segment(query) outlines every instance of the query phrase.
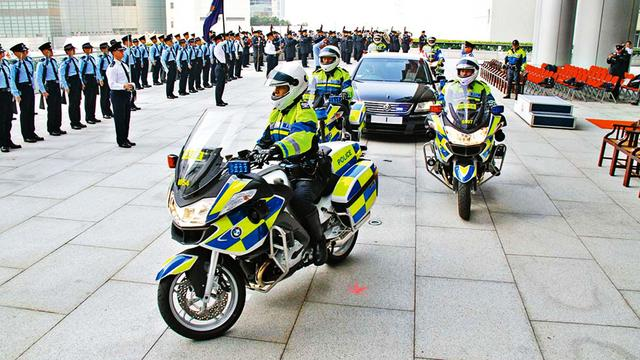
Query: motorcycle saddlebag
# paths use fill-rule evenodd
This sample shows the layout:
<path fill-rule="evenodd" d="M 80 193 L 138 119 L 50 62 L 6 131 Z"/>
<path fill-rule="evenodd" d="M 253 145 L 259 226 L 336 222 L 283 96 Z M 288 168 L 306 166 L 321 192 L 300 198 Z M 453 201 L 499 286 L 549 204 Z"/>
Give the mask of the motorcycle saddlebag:
<path fill-rule="evenodd" d="M 370 211 L 377 198 L 378 190 L 378 171 L 373 161 L 363 159 L 355 164 L 340 177 L 332 193 L 332 204 L 335 210 L 340 213 L 347 213 L 352 225 L 357 225 Z"/>

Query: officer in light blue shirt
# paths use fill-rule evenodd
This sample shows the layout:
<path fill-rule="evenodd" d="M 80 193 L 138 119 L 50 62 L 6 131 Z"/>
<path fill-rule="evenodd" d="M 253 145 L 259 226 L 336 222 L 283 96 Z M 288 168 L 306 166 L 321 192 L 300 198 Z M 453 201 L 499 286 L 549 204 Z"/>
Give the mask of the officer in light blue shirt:
<path fill-rule="evenodd" d="M 13 110 L 14 106 L 15 106 L 13 96 L 11 92 L 11 78 L 10 76 L 11 70 L 9 65 L 5 58 L 5 50 L 0 46 L 0 151 L 7 154 L 12 149 L 18 149 L 22 147 L 13 143 L 11 139 L 11 134 Z"/>
<path fill-rule="evenodd" d="M 163 47 L 158 41 L 158 36 L 154 35 L 150 37 L 152 44 L 150 47 L 149 54 L 149 59 L 151 63 L 152 73 L 152 77 L 153 85 L 161 85 L 160 78 L 160 74 L 162 67 L 161 63 L 161 59 Z"/>
<path fill-rule="evenodd" d="M 174 52 L 172 35 L 169 34 L 165 39 L 165 48 L 161 55 L 160 62 L 164 70 L 167 75 L 166 88 L 166 95 L 168 99 L 173 99 L 177 98 L 174 93 L 174 89 L 177 72 L 176 60 L 177 56 L 175 52 Z"/>
<path fill-rule="evenodd" d="M 141 80 L 142 62 L 142 57 L 141 52 L 139 46 L 139 42 L 138 38 L 133 38 L 131 49 L 131 53 L 135 59 L 135 66 L 131 69 L 132 73 L 132 80 L 136 87 L 136 90 L 141 90 L 143 89 L 142 85 L 140 81 Z"/>
<path fill-rule="evenodd" d="M 84 89 L 84 85 L 81 74 L 80 66 L 80 62 L 74 55 L 76 54 L 75 47 L 71 44 L 64 45 L 64 50 L 67 55 L 64 59 L 60 66 L 60 81 L 63 89 L 67 92 L 69 100 L 68 103 L 68 110 L 71 128 L 75 130 L 81 130 L 82 128 L 86 128 L 86 125 L 81 123 L 81 114 L 80 109 L 82 90 Z"/>
<path fill-rule="evenodd" d="M 186 89 L 189 78 L 189 74 L 191 70 L 191 66 L 189 61 L 189 57 L 186 40 L 182 39 L 179 41 L 180 49 L 177 53 L 177 59 L 176 61 L 177 65 L 177 69 L 179 73 L 179 95 L 184 96 L 189 94 Z"/>
<path fill-rule="evenodd" d="M 99 82 L 103 81 L 102 75 L 101 75 L 97 66 L 97 61 L 92 54 L 93 52 L 93 46 L 89 43 L 84 43 L 82 48 L 85 55 L 81 57 L 80 65 L 82 78 L 85 85 L 84 90 L 84 99 L 85 119 L 88 124 L 94 124 L 100 122 L 102 122 L 95 117 L 96 104 L 98 93 Z"/>
<path fill-rule="evenodd" d="M 108 52 L 109 44 L 105 42 L 105 43 L 100 44 L 100 49 L 102 53 L 98 58 L 98 69 L 101 76 L 100 87 L 100 105 L 102 114 L 104 119 L 111 119 L 113 116 L 113 112 L 111 108 L 110 97 L 110 89 L 106 75 L 106 71 L 109 66 L 114 60 L 113 56 Z"/>
<path fill-rule="evenodd" d="M 38 136 L 35 132 L 35 96 L 34 91 L 35 87 L 34 74 L 34 68 L 31 62 L 26 59 L 28 52 L 28 48 L 22 43 L 12 46 L 11 50 L 17 58 L 17 62 L 11 65 L 10 70 L 10 75 L 11 79 L 10 84 L 11 91 L 19 105 L 20 109 L 20 116 L 21 132 L 25 142 L 32 143 L 44 140 L 44 138 Z"/>
<path fill-rule="evenodd" d="M 141 83 L 142 87 L 147 88 L 152 87 L 148 83 L 149 61 L 149 49 L 146 44 L 146 36 L 142 35 L 144 36 L 139 37 L 140 43 L 138 47 L 141 60 L 141 66 L 140 71 Z"/>
<path fill-rule="evenodd" d="M 61 91 L 59 77 L 59 67 L 57 62 L 53 57 L 53 51 L 51 43 L 47 42 L 38 48 L 42 52 L 43 57 L 37 65 L 35 80 L 37 85 L 37 89 L 46 100 L 47 106 L 47 130 L 51 136 L 59 136 L 67 133 L 61 130 L 62 120 L 62 116 Z"/>

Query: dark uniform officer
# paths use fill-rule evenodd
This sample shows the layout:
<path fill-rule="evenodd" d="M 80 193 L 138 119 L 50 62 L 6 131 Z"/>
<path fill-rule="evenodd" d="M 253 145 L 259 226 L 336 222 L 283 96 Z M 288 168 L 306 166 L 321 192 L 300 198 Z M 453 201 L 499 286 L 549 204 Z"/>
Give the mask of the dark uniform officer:
<path fill-rule="evenodd" d="M 390 41 L 389 52 L 399 52 L 400 50 L 400 44 L 399 35 L 396 31 L 392 31 L 389 35 Z"/>
<path fill-rule="evenodd" d="M 7 153 L 12 149 L 18 149 L 22 146 L 14 144 L 11 140 L 12 117 L 13 113 L 13 108 L 15 105 L 11 90 L 12 79 L 10 76 L 11 70 L 8 64 L 5 60 L 5 50 L 0 46 L 0 151 Z"/>
<path fill-rule="evenodd" d="M 149 55 L 149 49 L 146 44 L 146 38 L 144 35 L 139 38 L 141 44 L 138 46 L 141 62 L 140 74 L 141 80 L 141 84 L 143 88 L 148 88 L 152 87 L 148 83 L 149 61 L 150 56 Z"/>
<path fill-rule="evenodd" d="M 244 68 L 249 67 L 250 57 L 250 44 L 249 33 L 247 32 L 243 32 L 242 35 L 241 39 L 241 43 L 243 48 L 243 52 L 242 57 L 243 57 L 242 66 Z"/>
<path fill-rule="evenodd" d="M 61 130 L 62 120 L 62 116 L 61 91 L 59 77 L 59 68 L 57 62 L 53 57 L 53 51 L 50 41 L 38 47 L 44 56 L 37 66 L 35 79 L 38 91 L 46 98 L 47 108 L 47 130 L 51 136 L 59 136 L 67 133 Z"/>
<path fill-rule="evenodd" d="M 255 31 L 252 40 L 253 51 L 254 63 L 254 67 L 256 72 L 261 72 L 262 62 L 262 52 L 263 48 L 262 44 L 263 40 L 258 31 Z"/>
<path fill-rule="evenodd" d="M 106 76 L 106 71 L 108 67 L 113 61 L 113 56 L 108 52 L 109 46 L 108 42 L 100 44 L 100 49 L 102 53 L 98 58 L 98 67 L 102 80 L 100 83 L 100 105 L 102 114 L 104 119 L 110 119 L 113 117 L 113 113 L 111 109 L 110 96 L 110 90 Z"/>
<path fill-rule="evenodd" d="M 101 121 L 95 117 L 96 102 L 99 88 L 99 82 L 102 81 L 102 77 L 97 66 L 97 62 L 92 54 L 93 50 L 93 46 L 89 43 L 85 43 L 82 47 L 85 55 L 81 57 L 80 65 L 82 81 L 84 85 L 84 99 L 85 119 L 88 124 L 94 124 Z"/>
<path fill-rule="evenodd" d="M 426 31 L 423 30 L 419 38 L 419 50 L 421 53 L 423 48 L 427 43 L 427 38 Z"/>
<path fill-rule="evenodd" d="M 364 38 L 361 30 L 356 29 L 356 34 L 354 37 L 354 52 L 353 56 L 355 61 L 359 61 L 362 56 L 364 51 L 366 48 L 366 39 Z"/>
<path fill-rule="evenodd" d="M 107 70 L 107 76 L 111 90 L 110 94 L 114 112 L 114 120 L 116 132 L 116 138 L 118 146 L 122 148 L 130 148 L 136 144 L 128 140 L 131 111 L 131 96 L 135 86 L 132 82 L 131 76 L 131 72 L 128 66 L 123 62 L 125 48 L 119 42 L 108 48 L 114 57 L 114 61 Z"/>
<path fill-rule="evenodd" d="M 18 61 L 11 66 L 10 71 L 10 77 L 11 81 L 10 85 L 12 93 L 19 105 L 20 109 L 20 115 L 21 131 L 25 142 L 34 143 L 38 141 L 45 140 L 35 133 L 35 102 L 34 87 L 35 85 L 33 76 L 35 70 L 31 63 L 26 60 L 27 52 L 28 48 L 22 43 L 13 46 L 10 50 L 17 56 Z"/>
<path fill-rule="evenodd" d="M 341 48 L 342 58 L 347 64 L 351 64 L 351 58 L 353 51 L 354 45 L 354 41 L 352 35 L 350 31 L 345 31 L 344 34 L 341 44 Z"/>
<path fill-rule="evenodd" d="M 290 62 L 294 60 L 295 59 L 296 47 L 298 45 L 298 41 L 297 40 L 293 38 L 293 35 L 290 31 L 287 35 L 287 39 L 285 41 L 284 54 L 285 52 L 285 61 Z"/>
<path fill-rule="evenodd" d="M 629 67 L 631 56 L 626 50 L 622 44 L 618 44 L 616 47 L 616 52 L 608 55 L 607 62 L 610 66 L 609 67 L 609 74 L 618 77 L 618 79 L 612 90 L 613 97 L 617 100 L 619 96 L 621 82 L 624 78 L 625 73 Z"/>
<path fill-rule="evenodd" d="M 166 48 L 163 52 L 161 57 L 160 62 L 163 68 L 167 75 L 166 82 L 166 95 L 168 99 L 173 99 L 177 98 L 174 93 L 175 81 L 177 74 L 177 61 L 176 63 L 177 56 L 174 50 L 173 43 L 173 39 L 172 35 L 167 35 L 165 39 Z"/>
<path fill-rule="evenodd" d="M 187 41 L 184 39 L 180 39 L 180 48 L 177 53 L 177 58 L 176 62 L 179 75 L 179 92 L 178 92 L 180 96 L 186 96 L 190 94 L 187 91 L 187 85 L 189 78 L 189 74 L 191 70 L 190 60 L 188 51 L 187 46 Z"/>
<path fill-rule="evenodd" d="M 302 31 L 300 40 L 299 55 L 302 62 L 302 67 L 307 68 L 308 66 L 308 59 L 309 55 L 312 51 L 312 40 L 308 33 L 306 29 Z"/>
<path fill-rule="evenodd" d="M 328 45 L 330 46 L 334 46 L 339 47 L 339 40 L 336 35 L 336 32 L 334 31 L 330 31 L 329 34 L 328 41 Z"/>
<path fill-rule="evenodd" d="M 405 31 L 402 38 L 402 49 L 403 53 L 408 53 L 410 49 L 412 41 L 412 37 L 411 34 Z"/>
<path fill-rule="evenodd" d="M 63 89 L 68 93 L 68 113 L 69 115 L 71 128 L 75 130 L 79 130 L 87 126 L 81 123 L 81 116 L 80 107 L 82 96 L 82 90 L 84 86 L 80 74 L 80 62 L 74 57 L 75 53 L 75 47 L 71 44 L 67 44 L 64 48 L 67 56 L 60 65 L 60 79 Z"/>

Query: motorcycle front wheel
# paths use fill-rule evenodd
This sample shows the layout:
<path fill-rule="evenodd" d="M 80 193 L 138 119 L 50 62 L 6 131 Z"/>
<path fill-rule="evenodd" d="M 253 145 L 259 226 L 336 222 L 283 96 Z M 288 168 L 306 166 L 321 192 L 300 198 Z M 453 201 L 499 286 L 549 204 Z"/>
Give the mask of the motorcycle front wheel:
<path fill-rule="evenodd" d="M 457 198 L 458 206 L 458 212 L 460 217 L 465 220 L 470 220 L 471 202 L 471 183 L 459 183 L 458 186 Z"/>
<path fill-rule="evenodd" d="M 158 304 L 161 315 L 169 327 L 177 333 L 185 337 L 195 340 L 209 340 L 220 336 L 233 326 L 240 316 L 244 307 L 246 293 L 244 277 L 238 265 L 232 261 L 225 261 L 217 265 L 216 274 L 218 281 L 218 287 L 213 289 L 209 302 L 205 305 L 202 300 L 196 296 L 193 286 L 185 273 L 169 276 L 160 281 L 158 292 Z"/>

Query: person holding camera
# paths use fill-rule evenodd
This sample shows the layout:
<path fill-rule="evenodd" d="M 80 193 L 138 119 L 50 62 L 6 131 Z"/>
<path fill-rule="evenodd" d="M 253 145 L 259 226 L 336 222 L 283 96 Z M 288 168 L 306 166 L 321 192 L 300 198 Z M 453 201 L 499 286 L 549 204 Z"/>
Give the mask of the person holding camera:
<path fill-rule="evenodd" d="M 609 54 L 607 58 L 607 62 L 610 66 L 609 67 L 609 74 L 618 77 L 618 79 L 611 93 L 612 93 L 614 99 L 618 100 L 620 91 L 621 82 L 629 66 L 630 60 L 630 55 L 625 49 L 624 45 L 618 44 L 614 53 Z"/>

